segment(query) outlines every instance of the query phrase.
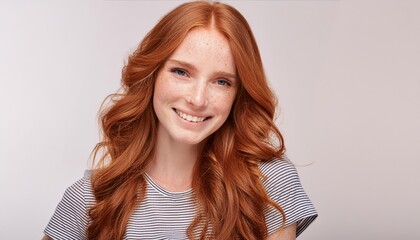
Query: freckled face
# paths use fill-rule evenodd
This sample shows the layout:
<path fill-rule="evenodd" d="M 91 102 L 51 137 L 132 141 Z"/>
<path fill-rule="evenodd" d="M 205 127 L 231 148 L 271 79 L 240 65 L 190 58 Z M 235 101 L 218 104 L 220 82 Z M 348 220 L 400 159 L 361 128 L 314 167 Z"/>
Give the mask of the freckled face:
<path fill-rule="evenodd" d="M 200 143 L 222 126 L 228 117 L 237 92 L 239 83 L 236 74 L 236 68 L 228 41 L 225 37 L 214 29 L 197 28 L 190 31 L 180 45 L 165 63 L 158 73 L 155 82 L 153 101 L 154 109 L 158 119 L 158 138 L 166 138 L 171 142 L 176 142 L 194 145 Z"/>

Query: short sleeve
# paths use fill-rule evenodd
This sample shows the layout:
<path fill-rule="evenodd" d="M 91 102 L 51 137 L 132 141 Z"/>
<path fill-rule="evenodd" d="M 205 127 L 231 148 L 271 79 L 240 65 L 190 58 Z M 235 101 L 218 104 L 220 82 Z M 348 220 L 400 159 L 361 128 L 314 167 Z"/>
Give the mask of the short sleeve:
<path fill-rule="evenodd" d="M 304 190 L 302 186 L 296 169 L 292 163 L 286 158 L 284 159 L 275 159 L 271 161 L 262 163 L 260 165 L 260 170 L 264 177 L 263 184 L 269 197 L 282 208 L 286 216 L 285 227 L 297 222 L 297 229 L 296 236 L 298 236 L 315 220 L 318 215 L 311 201 Z M 283 221 L 282 217 L 279 211 L 270 206 L 265 215 L 266 219 L 268 234 L 273 234 L 282 225 Z"/>
<path fill-rule="evenodd" d="M 89 198 L 92 195 L 90 185 L 90 178 L 85 175 L 85 177 L 77 181 L 66 190 L 62 199 L 59 203 L 53 215 L 43 233 L 55 240 L 68 239 L 86 239 L 86 232 L 88 221 L 89 223 L 87 208 L 88 210 L 88 204 L 85 198 Z"/>

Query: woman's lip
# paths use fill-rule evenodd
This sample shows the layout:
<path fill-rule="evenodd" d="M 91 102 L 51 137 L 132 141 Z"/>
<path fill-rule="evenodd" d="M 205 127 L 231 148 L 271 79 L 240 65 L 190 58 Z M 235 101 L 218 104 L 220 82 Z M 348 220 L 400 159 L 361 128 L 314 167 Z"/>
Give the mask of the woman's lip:
<path fill-rule="evenodd" d="M 192 113 L 185 111 L 175 108 L 172 109 L 178 114 L 178 113 L 182 113 L 185 114 L 195 117 L 199 118 L 203 118 L 207 119 L 212 117 L 211 116 L 205 115 L 201 115 L 193 113 Z"/>

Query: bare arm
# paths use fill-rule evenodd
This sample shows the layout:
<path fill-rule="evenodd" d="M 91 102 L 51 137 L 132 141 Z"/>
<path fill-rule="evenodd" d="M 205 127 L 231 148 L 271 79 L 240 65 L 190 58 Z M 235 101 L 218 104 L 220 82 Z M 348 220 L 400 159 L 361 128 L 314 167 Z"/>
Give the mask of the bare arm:
<path fill-rule="evenodd" d="M 296 238 L 296 223 L 293 224 L 288 226 L 280 229 L 267 237 L 267 240 L 280 240 L 278 239 L 285 240 L 295 240 Z"/>
<path fill-rule="evenodd" d="M 44 236 L 41 240 L 52 240 L 49 236 L 45 235 Z"/>

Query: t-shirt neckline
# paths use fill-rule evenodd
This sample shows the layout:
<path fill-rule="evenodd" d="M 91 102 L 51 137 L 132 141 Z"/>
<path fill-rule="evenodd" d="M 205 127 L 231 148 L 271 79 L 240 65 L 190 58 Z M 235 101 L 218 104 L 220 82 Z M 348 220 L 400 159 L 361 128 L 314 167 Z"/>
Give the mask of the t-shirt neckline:
<path fill-rule="evenodd" d="M 166 196 L 179 198 L 186 197 L 190 197 L 192 193 L 193 189 L 191 188 L 188 189 L 183 191 L 177 192 L 175 192 L 169 191 L 162 187 L 157 183 L 145 172 L 144 171 L 144 175 L 147 182 L 151 187 L 161 193 Z"/>

